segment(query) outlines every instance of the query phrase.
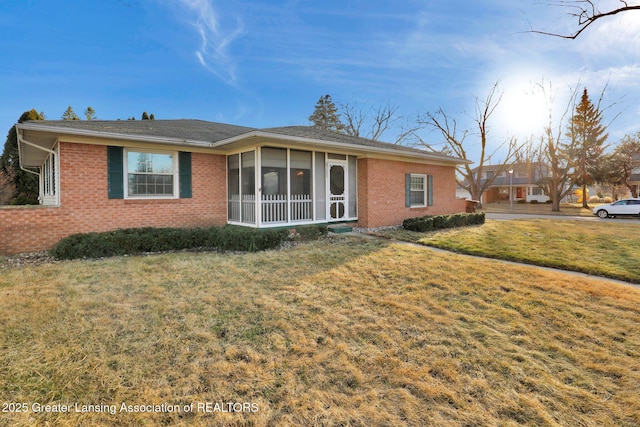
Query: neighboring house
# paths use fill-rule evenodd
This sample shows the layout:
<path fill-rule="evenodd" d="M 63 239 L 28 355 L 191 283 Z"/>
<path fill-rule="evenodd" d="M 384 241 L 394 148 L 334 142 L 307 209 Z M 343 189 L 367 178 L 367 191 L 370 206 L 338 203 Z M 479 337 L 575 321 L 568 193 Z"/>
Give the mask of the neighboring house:
<path fill-rule="evenodd" d="M 0 254 L 46 249 L 69 234 L 134 227 L 204 227 L 229 224 L 261 228 L 344 222 L 363 228 L 399 225 L 406 218 L 432 214 L 464 212 L 465 202 L 456 198 L 455 167 L 466 161 L 436 153 L 300 126 L 259 129 L 195 120 L 137 121 L 34 121 L 17 124 L 21 166 L 39 175 L 41 206 L 0 209 Z"/>
<path fill-rule="evenodd" d="M 504 171 L 503 165 L 483 165 L 481 182 L 485 182 L 488 179 L 495 178 L 492 184 L 482 196 L 482 203 L 512 202 L 522 201 L 529 202 L 534 201 L 542 203 L 546 202 L 551 199 L 543 193 L 543 189 L 537 184 L 542 177 L 540 172 L 541 168 L 535 163 L 529 163 L 525 164 L 516 164 Z M 472 171 L 477 174 L 477 168 Z"/>

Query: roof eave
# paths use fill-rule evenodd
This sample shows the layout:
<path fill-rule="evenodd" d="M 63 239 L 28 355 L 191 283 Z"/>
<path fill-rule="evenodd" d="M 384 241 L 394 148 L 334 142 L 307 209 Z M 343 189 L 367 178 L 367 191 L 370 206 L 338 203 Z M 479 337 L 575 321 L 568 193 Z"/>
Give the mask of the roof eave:
<path fill-rule="evenodd" d="M 472 161 L 434 154 L 417 152 L 411 152 L 390 148 L 379 147 L 366 145 L 357 145 L 341 142 L 322 139 L 310 138 L 294 136 L 257 130 L 240 135 L 218 141 L 212 145 L 216 148 L 220 148 L 226 145 L 232 144 L 250 138 L 257 137 L 277 139 L 289 142 L 296 142 L 316 146 L 330 147 L 348 151 L 360 151 L 397 156 L 412 159 L 418 158 L 450 164 L 469 164 L 473 163 Z"/>
<path fill-rule="evenodd" d="M 95 138 L 123 140 L 129 141 L 140 142 L 157 143 L 171 145 L 180 145 L 204 148 L 211 148 L 215 145 L 213 142 L 176 138 L 155 136 L 143 135 L 134 135 L 112 132 L 108 132 L 94 131 L 83 129 L 63 128 L 55 126 L 50 126 L 38 124 L 34 122 L 20 123 L 16 125 L 17 128 L 26 130 L 53 133 L 59 135 L 63 135 L 82 136 Z"/>

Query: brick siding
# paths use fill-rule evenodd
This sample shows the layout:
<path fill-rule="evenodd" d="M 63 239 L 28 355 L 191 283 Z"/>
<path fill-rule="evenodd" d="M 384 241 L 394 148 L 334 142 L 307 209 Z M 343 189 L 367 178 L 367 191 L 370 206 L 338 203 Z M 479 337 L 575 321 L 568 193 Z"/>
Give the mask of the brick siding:
<path fill-rule="evenodd" d="M 419 216 L 445 214 L 465 212 L 465 200 L 456 198 L 455 166 L 441 166 L 367 158 L 359 158 L 358 163 L 358 226 L 365 228 L 400 225 L 404 219 Z M 433 176 L 433 205 L 422 208 L 407 208 L 405 204 L 405 174 L 424 174 Z"/>
<path fill-rule="evenodd" d="M 60 206 L 0 207 L 0 255 L 50 249 L 61 239 L 74 233 L 108 231 L 113 229 L 150 226 L 157 227 L 204 227 L 225 224 L 227 215 L 226 182 L 226 157 L 222 155 L 192 153 L 192 198 L 163 200 L 108 199 L 107 146 L 61 142 L 59 147 L 60 171 Z M 465 212 L 465 201 L 455 197 L 455 168 L 451 166 L 438 166 L 378 159 L 360 158 L 358 162 L 358 226 L 366 228 L 399 225 L 406 218 L 432 214 Z M 433 206 L 418 208 L 405 208 L 405 177 L 407 173 L 433 175 Z"/>
<path fill-rule="evenodd" d="M 60 206 L 40 206 L 8 207 L 0 209 L 0 255 L 50 249 L 62 238 L 75 233 L 108 231 L 113 229 L 150 226 L 157 227 L 205 227 L 226 224 L 226 157 L 222 155 L 192 153 L 192 198 L 163 200 L 140 200 L 108 199 L 107 160 L 107 146 L 60 142 Z"/>

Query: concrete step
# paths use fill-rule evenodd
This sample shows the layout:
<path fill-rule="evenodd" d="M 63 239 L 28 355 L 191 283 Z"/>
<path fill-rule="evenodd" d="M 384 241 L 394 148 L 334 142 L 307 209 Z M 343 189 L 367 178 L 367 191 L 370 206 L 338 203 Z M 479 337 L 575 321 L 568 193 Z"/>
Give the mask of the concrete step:
<path fill-rule="evenodd" d="M 352 232 L 354 228 L 347 224 L 332 224 L 327 227 L 328 231 L 337 234 Z"/>

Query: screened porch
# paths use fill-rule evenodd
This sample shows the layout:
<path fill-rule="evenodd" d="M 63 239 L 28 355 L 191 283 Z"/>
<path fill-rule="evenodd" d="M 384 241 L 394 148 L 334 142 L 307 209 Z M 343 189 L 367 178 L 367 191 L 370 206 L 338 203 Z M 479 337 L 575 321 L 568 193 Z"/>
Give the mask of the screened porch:
<path fill-rule="evenodd" d="M 357 219 L 356 157 L 339 154 L 271 147 L 259 147 L 254 150 L 228 156 L 228 222 L 233 223 L 261 227 L 295 224 L 316 223 Z"/>

